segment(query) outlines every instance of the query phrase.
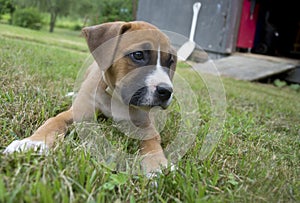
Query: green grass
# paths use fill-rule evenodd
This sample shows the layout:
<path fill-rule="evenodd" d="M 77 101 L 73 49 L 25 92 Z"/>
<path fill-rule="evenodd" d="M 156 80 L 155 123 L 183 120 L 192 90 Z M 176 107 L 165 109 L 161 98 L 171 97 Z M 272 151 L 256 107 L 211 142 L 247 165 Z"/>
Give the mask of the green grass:
<path fill-rule="evenodd" d="M 45 30 L 49 28 L 44 28 L 42 34 L 38 31 L 27 29 L 20 30 L 19 27 L 2 24 L 0 26 L 0 34 L 2 37 L 16 39 L 25 40 L 29 42 L 34 42 L 44 44 L 50 46 L 57 46 L 61 48 L 69 49 L 79 51 L 85 52 L 89 49 L 85 45 L 85 41 L 83 37 L 79 37 L 81 36 L 81 32 L 80 31 L 76 32 L 64 29 L 56 28 L 54 33 L 50 33 Z"/>
<path fill-rule="evenodd" d="M 0 202 L 300 202 L 300 131 L 299 127 L 300 115 L 300 93 L 288 88 L 278 88 L 273 86 L 239 81 L 223 78 L 227 99 L 227 117 L 223 131 L 223 135 L 215 152 L 209 159 L 201 160 L 199 156 L 202 141 L 201 137 L 209 125 L 211 107 L 205 85 L 185 64 L 179 64 L 178 73 L 187 78 L 198 97 L 201 129 L 193 146 L 178 164 L 178 171 L 171 173 L 167 170 L 157 179 L 158 187 L 153 186 L 153 181 L 141 176 L 123 172 L 116 172 L 100 162 L 80 144 L 72 127 L 64 143 L 60 143 L 48 156 L 39 156 L 32 152 L 14 154 L 10 156 L 0 155 Z M 4 150 L 11 141 L 27 137 L 48 118 L 68 108 L 72 100 L 63 95 L 72 90 L 77 74 L 88 55 L 84 41 L 76 31 L 72 33 L 59 30 L 52 34 L 23 29 L 0 24 L 0 150 Z M 117 142 L 122 134 L 112 127 L 109 119 L 101 124 L 109 138 L 115 141 L 114 146 L 126 148 L 127 144 Z M 173 137 L 169 134 L 176 133 L 177 118 L 175 114 L 168 122 L 162 138 L 167 141 Z"/>

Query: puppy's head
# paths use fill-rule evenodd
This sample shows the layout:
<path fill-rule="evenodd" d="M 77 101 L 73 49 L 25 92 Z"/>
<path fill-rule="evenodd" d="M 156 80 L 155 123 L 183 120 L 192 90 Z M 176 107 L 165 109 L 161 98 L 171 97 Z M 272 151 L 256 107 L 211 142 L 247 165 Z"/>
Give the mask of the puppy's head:
<path fill-rule="evenodd" d="M 142 108 L 150 108 L 155 106 L 159 106 L 166 109 L 172 100 L 173 89 L 172 80 L 176 66 L 177 58 L 174 51 L 171 47 L 168 37 L 151 24 L 143 22 L 116 22 L 114 23 L 108 23 L 86 28 L 83 30 L 90 50 L 103 73 L 105 80 L 110 89 L 116 92 L 124 104 Z"/>

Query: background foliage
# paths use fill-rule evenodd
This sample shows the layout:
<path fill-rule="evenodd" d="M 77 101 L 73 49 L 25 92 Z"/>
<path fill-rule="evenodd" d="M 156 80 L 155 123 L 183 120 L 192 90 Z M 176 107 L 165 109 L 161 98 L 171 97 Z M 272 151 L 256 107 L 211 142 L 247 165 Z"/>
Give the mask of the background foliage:
<path fill-rule="evenodd" d="M 40 23 L 42 24 L 49 25 L 49 31 L 53 32 L 55 26 L 60 23 L 56 21 L 62 19 L 71 23 L 64 23 L 63 25 L 68 28 L 78 30 L 85 26 L 103 23 L 110 21 L 129 21 L 135 19 L 135 13 L 137 2 L 137 0 L 84 0 L 80 1 L 72 0 L 0 0 L 0 16 L 4 14 L 11 15 L 8 19 L 8 23 L 13 23 L 16 14 L 20 13 L 22 9 L 33 8 L 32 13 L 27 10 L 22 12 L 22 17 L 18 16 L 17 25 L 30 28 L 34 28 L 27 24 L 28 18 L 32 18 L 33 14 L 35 16 L 40 15 Z"/>
<path fill-rule="evenodd" d="M 13 24 L 22 27 L 24 27 L 37 30 L 40 30 L 42 26 L 42 17 L 38 10 L 35 8 L 26 8 L 22 9 L 18 9 L 14 14 Z"/>

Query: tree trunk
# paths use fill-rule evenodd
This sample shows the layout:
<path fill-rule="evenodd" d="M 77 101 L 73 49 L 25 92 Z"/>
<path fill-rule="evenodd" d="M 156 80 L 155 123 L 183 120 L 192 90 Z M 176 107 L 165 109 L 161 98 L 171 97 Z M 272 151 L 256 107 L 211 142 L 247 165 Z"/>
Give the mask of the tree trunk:
<path fill-rule="evenodd" d="M 10 16 L 9 23 L 11 26 L 13 23 L 13 22 L 14 18 L 13 20 L 14 15 L 12 14 L 15 12 L 10 12 Z"/>
<path fill-rule="evenodd" d="M 85 15 L 83 25 L 84 28 L 86 26 L 89 19 L 88 15 Z"/>
<path fill-rule="evenodd" d="M 51 32 L 51 34 L 54 30 L 56 19 L 57 15 L 56 11 L 52 11 L 50 14 L 50 27 L 49 32 Z"/>
<path fill-rule="evenodd" d="M 132 0 L 132 16 L 133 20 L 136 20 L 136 16 L 137 6 L 137 1 L 136 0 Z"/>

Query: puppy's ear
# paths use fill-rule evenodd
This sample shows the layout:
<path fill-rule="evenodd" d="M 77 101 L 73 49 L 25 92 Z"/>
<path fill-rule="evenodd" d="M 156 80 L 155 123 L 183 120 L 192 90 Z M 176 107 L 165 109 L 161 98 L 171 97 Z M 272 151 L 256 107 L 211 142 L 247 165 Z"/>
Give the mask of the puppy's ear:
<path fill-rule="evenodd" d="M 123 22 L 114 22 L 112 23 L 106 23 L 94 26 L 83 28 L 82 32 L 86 39 L 88 47 L 94 58 L 100 67 L 101 66 L 105 69 L 113 62 L 113 58 L 115 54 L 116 47 L 118 43 L 119 39 L 119 36 L 123 34 L 128 30 L 131 28 L 131 23 Z"/>
<path fill-rule="evenodd" d="M 91 53 L 104 43 L 111 39 L 112 39 L 124 33 L 129 29 L 130 29 L 131 25 L 130 23 L 122 22 L 114 22 L 112 23 L 106 23 L 94 26 L 83 28 L 82 32 L 86 39 L 89 48 Z"/>

